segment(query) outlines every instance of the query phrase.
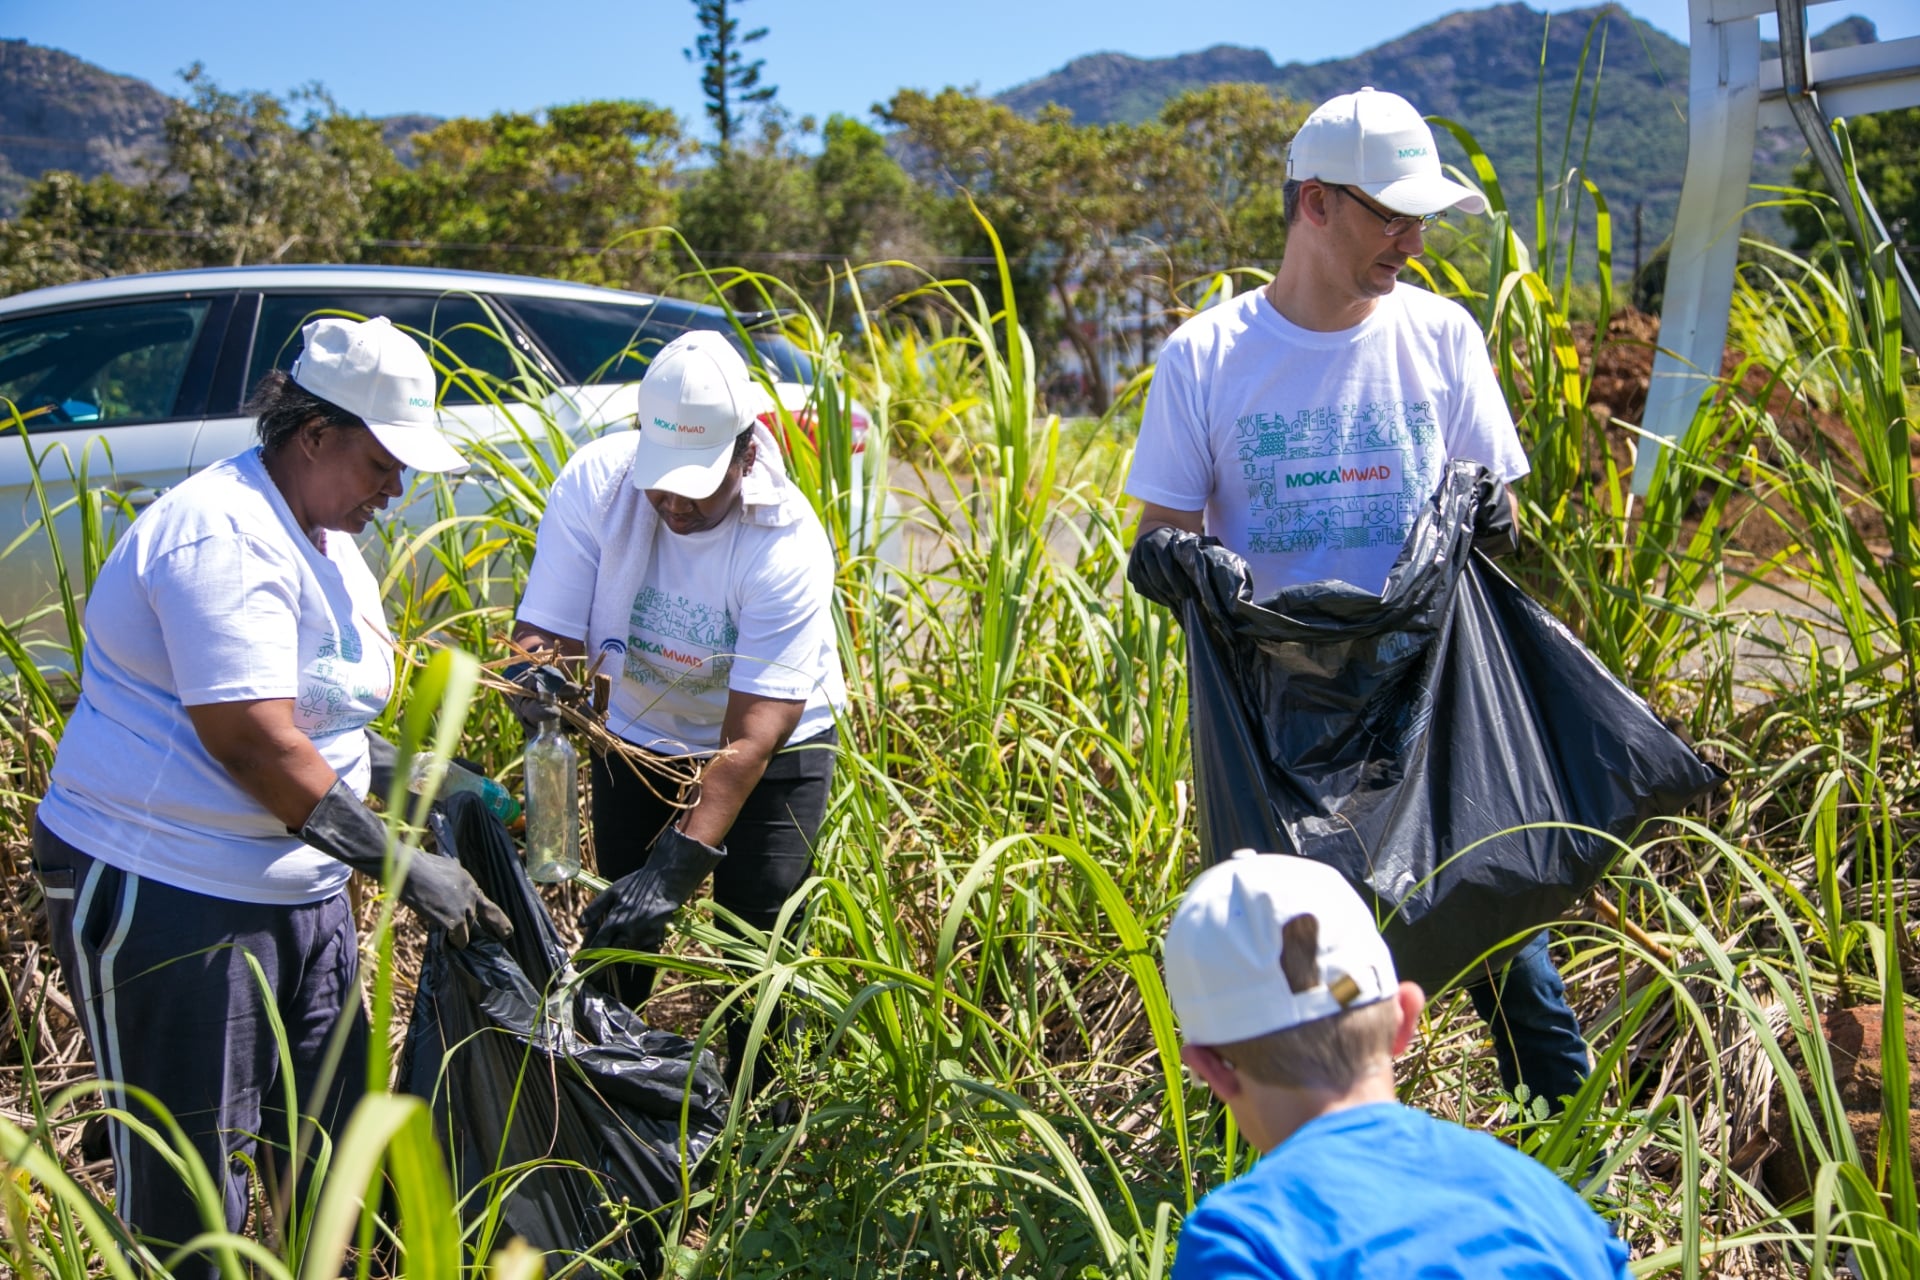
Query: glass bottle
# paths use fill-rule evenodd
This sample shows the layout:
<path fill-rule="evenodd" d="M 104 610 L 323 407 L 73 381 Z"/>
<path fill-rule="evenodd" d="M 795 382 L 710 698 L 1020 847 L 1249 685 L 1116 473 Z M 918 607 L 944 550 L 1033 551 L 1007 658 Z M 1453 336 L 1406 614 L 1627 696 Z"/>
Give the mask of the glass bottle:
<path fill-rule="evenodd" d="M 510 823 L 521 814 L 521 806 L 510 791 L 492 778 L 470 771 L 455 761 L 447 760 L 438 793 L 441 797 L 458 792 L 477 794 L 489 810 L 504 823 Z M 408 790 L 417 795 L 425 793 L 431 768 L 436 758 L 435 753 L 423 751 L 412 756 Z"/>
<path fill-rule="evenodd" d="M 572 879 L 581 869 L 577 766 L 579 754 L 561 732 L 558 717 L 543 722 L 533 740 L 526 747 L 524 761 L 527 791 L 526 865 L 530 878 L 539 883 L 559 883 Z"/>

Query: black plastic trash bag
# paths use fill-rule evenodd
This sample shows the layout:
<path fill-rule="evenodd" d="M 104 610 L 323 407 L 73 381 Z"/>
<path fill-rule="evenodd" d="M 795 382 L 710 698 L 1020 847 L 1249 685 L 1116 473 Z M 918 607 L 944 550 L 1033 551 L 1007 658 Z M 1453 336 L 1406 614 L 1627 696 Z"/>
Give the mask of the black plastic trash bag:
<path fill-rule="evenodd" d="M 1624 838 L 1648 818 L 1675 813 L 1724 778 L 1664 725 L 1554 618 L 1491 565 L 1484 550 L 1513 540 L 1506 489 L 1477 464 L 1455 462 L 1414 527 L 1380 595 L 1332 580 L 1287 588 L 1256 604 L 1245 564 L 1214 540 L 1163 528 L 1140 541 L 1129 562 L 1129 579 L 1141 593 L 1177 610 L 1187 636 L 1192 733 L 1203 851 L 1217 861 L 1239 848 L 1298 854 L 1337 868 L 1374 904 L 1401 976 L 1436 990 L 1490 950 L 1559 916 L 1599 880 L 1617 849 L 1601 832 Z M 1595 831 L 1516 827 L 1538 823 L 1575 824 Z"/>
<path fill-rule="evenodd" d="M 682 1193 L 683 1170 L 695 1164 L 723 1128 L 729 1099 L 714 1058 L 680 1035 L 647 1027 L 637 1014 L 585 981 L 554 982 L 570 959 L 503 826 L 476 796 L 454 793 L 430 822 L 442 852 L 454 851 L 485 893 L 512 919 L 513 938 L 504 944 L 482 937 L 461 951 L 448 947 L 439 930 L 430 936 L 403 1055 L 399 1088 L 429 1100 L 470 1220 L 482 1212 L 490 1195 L 480 1184 L 520 1164 L 539 1165 L 528 1172 L 508 1172 L 499 1243 L 516 1234 L 541 1250 L 582 1250 L 609 1237 L 619 1221 L 609 1202 L 642 1214 L 670 1212 Z M 595 1253 L 602 1260 L 636 1263 L 649 1275 L 660 1269 L 661 1237 L 651 1218 L 634 1218 L 631 1228 Z"/>

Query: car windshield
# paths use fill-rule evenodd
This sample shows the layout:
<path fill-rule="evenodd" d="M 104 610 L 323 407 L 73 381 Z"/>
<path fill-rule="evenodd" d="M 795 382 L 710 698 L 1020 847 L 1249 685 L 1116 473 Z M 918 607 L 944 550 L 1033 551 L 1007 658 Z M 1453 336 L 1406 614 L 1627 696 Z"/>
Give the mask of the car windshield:
<path fill-rule="evenodd" d="M 656 351 L 677 336 L 694 328 L 724 332 L 751 361 L 757 356 L 777 380 L 805 383 L 811 382 L 810 361 L 788 338 L 771 329 L 753 333 L 754 353 L 746 351 L 723 311 L 667 299 L 628 303 L 588 299 L 516 296 L 506 299 L 512 310 L 546 347 L 572 382 L 582 385 L 638 380 Z"/>

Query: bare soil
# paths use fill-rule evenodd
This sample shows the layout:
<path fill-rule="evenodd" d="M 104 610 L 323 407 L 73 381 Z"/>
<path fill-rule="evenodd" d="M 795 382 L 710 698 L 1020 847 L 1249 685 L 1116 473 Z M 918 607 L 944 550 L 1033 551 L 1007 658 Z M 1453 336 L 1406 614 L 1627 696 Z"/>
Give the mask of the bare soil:
<path fill-rule="evenodd" d="M 1571 326 L 1584 371 L 1591 374 L 1588 408 L 1603 435 L 1614 463 L 1630 469 L 1638 438 L 1627 424 L 1640 424 L 1645 411 L 1659 328 L 1658 317 L 1627 308 L 1611 317 L 1604 337 L 1596 346 L 1594 325 L 1583 321 Z M 1724 379 L 1737 379 L 1737 388 L 1723 393 L 1768 410 L 1788 443 L 1803 454 L 1827 454 L 1841 478 L 1861 490 L 1858 449 L 1846 420 L 1797 393 L 1798 372 L 1748 364 L 1746 354 L 1730 349 L 1723 356 L 1720 372 Z M 1741 493 L 1732 499 L 1724 522 L 1734 549 L 1764 559 L 1788 549 L 1794 540 L 1787 527 L 1761 510 L 1753 496 Z M 1850 521 L 1868 545 L 1883 553 L 1890 548 L 1883 519 L 1874 504 L 1860 501 L 1849 512 Z M 1713 492 L 1703 487 L 1689 512 L 1692 522 L 1704 514 Z M 1756 457 L 1763 463 L 1778 461 L 1770 442 L 1756 441 Z M 1914 450 L 1920 456 L 1919 437 Z"/>

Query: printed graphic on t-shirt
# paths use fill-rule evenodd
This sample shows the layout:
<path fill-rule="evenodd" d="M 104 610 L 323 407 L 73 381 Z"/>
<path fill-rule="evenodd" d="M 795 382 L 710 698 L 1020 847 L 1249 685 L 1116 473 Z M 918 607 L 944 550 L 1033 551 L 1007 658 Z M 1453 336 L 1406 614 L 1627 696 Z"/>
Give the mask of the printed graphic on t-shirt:
<path fill-rule="evenodd" d="M 696 695 L 726 688 L 738 639 L 738 627 L 728 611 L 645 585 L 637 594 L 631 611 L 624 674 L 640 685 L 671 686 L 683 694 Z"/>
<path fill-rule="evenodd" d="M 1383 401 L 1302 409 L 1291 415 L 1255 413 L 1236 421 L 1238 453 L 1248 492 L 1248 553 L 1281 553 L 1402 544 L 1434 484 L 1407 465 L 1409 460 L 1440 456 L 1432 402 Z"/>
<path fill-rule="evenodd" d="M 309 737 L 319 738 L 363 726 L 384 706 L 391 693 L 390 677 L 384 663 L 364 664 L 365 650 L 358 629 L 349 621 L 341 631 L 325 630 L 319 637 L 313 655 L 300 672 L 295 702 L 296 726 Z M 379 677 L 377 686 L 368 679 Z"/>

